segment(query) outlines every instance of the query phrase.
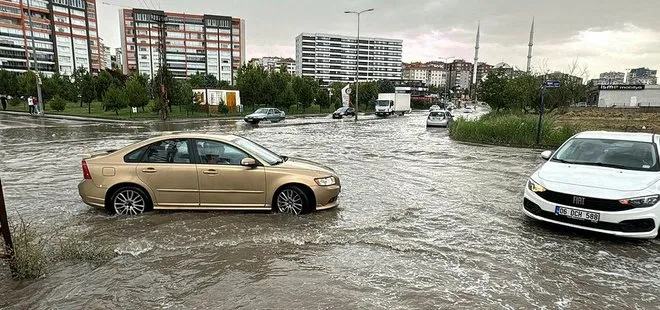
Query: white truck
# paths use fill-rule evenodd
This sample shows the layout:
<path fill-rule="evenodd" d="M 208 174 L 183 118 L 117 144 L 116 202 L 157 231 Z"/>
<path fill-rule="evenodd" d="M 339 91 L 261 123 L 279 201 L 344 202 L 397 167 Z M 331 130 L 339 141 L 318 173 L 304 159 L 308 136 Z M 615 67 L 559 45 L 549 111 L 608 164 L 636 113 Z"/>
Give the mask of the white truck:
<path fill-rule="evenodd" d="M 403 115 L 406 113 L 410 113 L 411 109 L 411 95 L 407 93 L 378 93 L 378 99 L 376 103 L 375 112 L 376 116 L 386 117 L 394 114 Z"/>

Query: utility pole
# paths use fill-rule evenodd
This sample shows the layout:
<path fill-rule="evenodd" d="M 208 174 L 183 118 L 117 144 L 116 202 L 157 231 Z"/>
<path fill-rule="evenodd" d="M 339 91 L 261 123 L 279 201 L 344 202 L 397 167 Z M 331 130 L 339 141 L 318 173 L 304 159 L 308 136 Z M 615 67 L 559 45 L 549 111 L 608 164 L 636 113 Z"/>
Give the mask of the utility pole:
<path fill-rule="evenodd" d="M 36 75 L 36 82 L 38 99 L 39 111 L 39 115 L 43 115 L 44 113 L 42 96 L 41 87 L 41 79 L 39 73 L 37 59 L 35 43 L 34 36 L 32 18 L 30 3 L 30 0 L 27 0 L 28 15 L 29 19 L 32 47 L 32 56 L 34 64 L 34 67 Z M 29 62 L 28 63 L 28 71 L 29 69 Z M 29 61 L 29 57 L 28 60 Z"/>
<path fill-rule="evenodd" d="M 350 14 L 357 14 L 357 49 L 356 56 L 357 54 L 356 63 L 356 76 L 355 83 L 356 87 L 355 104 L 355 121 L 357 122 L 358 118 L 359 106 L 359 74 L 360 56 L 359 51 L 360 53 L 360 34 L 359 36 L 360 28 L 360 15 L 366 12 L 375 11 L 371 8 L 357 12 L 358 11 L 346 11 L 343 13 Z M 368 56 L 367 59 L 368 62 Z"/>

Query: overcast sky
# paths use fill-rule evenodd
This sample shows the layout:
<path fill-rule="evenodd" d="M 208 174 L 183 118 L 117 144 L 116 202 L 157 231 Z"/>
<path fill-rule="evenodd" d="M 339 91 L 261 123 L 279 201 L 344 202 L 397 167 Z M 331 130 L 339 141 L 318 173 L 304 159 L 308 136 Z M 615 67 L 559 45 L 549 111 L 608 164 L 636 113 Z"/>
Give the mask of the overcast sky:
<path fill-rule="evenodd" d="M 527 46 L 532 16 L 536 21 L 532 67 L 536 70 L 552 70 L 567 71 L 576 58 L 581 68 L 586 68 L 590 77 L 595 77 L 598 73 L 611 70 L 620 71 L 636 67 L 647 67 L 659 69 L 660 63 L 660 0 L 477 0 L 213 0 L 143 0 L 102 0 L 98 2 L 100 35 L 112 48 L 120 46 L 118 6 L 107 5 L 103 2 L 129 7 L 159 7 L 166 11 L 202 14 L 228 15 L 245 19 L 246 25 L 247 58 L 270 56 L 294 57 L 295 37 L 302 32 L 322 32 L 346 35 L 356 35 L 356 15 L 343 14 L 344 10 L 376 9 L 361 16 L 360 35 L 403 39 L 403 58 L 404 62 L 438 60 L 439 57 L 456 57 L 472 61 L 477 23 L 481 20 L 480 60 L 493 64 L 505 62 L 524 69 L 526 65 Z"/>

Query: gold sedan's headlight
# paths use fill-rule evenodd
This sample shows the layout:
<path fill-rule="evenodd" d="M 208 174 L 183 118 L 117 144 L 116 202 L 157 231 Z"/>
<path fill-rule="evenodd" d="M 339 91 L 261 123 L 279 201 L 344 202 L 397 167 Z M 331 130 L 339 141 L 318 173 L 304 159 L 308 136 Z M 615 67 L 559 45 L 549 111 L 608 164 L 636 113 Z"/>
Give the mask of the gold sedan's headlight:
<path fill-rule="evenodd" d="M 331 176 L 330 177 L 318 178 L 315 179 L 315 182 L 320 186 L 329 186 L 334 185 L 336 184 L 336 180 L 335 177 Z"/>
<path fill-rule="evenodd" d="M 530 190 L 537 193 L 546 191 L 546 188 L 542 186 L 530 179 L 529 178 L 527 185 L 529 189 Z"/>

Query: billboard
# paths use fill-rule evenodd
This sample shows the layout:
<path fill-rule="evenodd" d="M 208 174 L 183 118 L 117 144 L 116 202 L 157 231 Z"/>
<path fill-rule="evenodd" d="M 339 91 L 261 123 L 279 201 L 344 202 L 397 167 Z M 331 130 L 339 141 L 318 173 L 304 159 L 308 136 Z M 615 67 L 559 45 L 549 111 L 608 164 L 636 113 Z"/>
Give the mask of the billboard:
<path fill-rule="evenodd" d="M 643 90 L 645 89 L 645 85 L 641 84 L 637 85 L 619 84 L 615 84 L 611 85 L 598 85 L 598 89 L 601 90 Z"/>

